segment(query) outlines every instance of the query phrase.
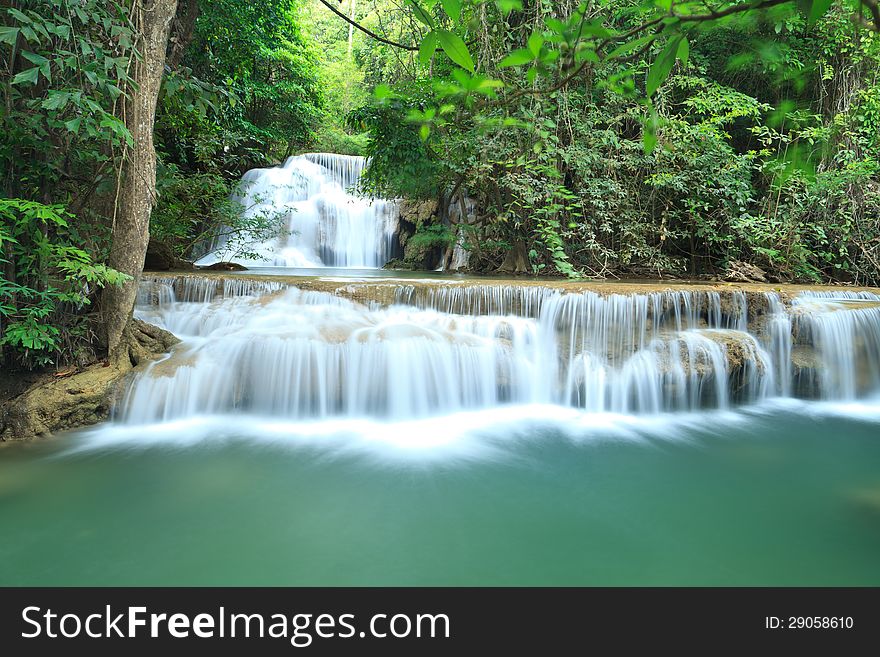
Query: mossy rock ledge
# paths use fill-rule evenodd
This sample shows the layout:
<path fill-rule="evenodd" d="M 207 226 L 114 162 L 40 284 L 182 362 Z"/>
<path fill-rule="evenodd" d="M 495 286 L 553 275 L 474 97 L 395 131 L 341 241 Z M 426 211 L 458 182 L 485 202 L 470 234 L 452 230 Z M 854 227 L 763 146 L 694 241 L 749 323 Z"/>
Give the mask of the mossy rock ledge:
<path fill-rule="evenodd" d="M 137 365 L 147 362 L 167 352 L 179 340 L 169 332 L 140 320 L 133 320 L 126 335 L 129 359 L 120 364 L 97 363 L 68 376 L 60 377 L 53 373 L 49 373 L 21 393 L 7 400 L 0 400 L 0 441 L 23 440 L 46 437 L 60 431 L 94 424 L 107 419 L 123 380 Z"/>

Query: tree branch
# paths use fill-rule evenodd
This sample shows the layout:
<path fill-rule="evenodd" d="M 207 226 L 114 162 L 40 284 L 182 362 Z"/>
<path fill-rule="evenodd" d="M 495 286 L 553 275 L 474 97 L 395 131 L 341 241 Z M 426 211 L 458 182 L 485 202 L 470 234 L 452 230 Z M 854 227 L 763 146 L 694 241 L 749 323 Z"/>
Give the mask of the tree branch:
<path fill-rule="evenodd" d="M 861 0 L 862 5 L 866 6 L 870 12 L 873 20 L 873 26 L 876 31 L 880 32 L 880 5 L 877 0 Z"/>
<path fill-rule="evenodd" d="M 378 35 L 359 24 L 338 10 L 325 0 L 320 0 L 320 2 L 338 16 L 354 27 L 376 40 L 396 48 L 412 51 L 418 51 L 420 47 L 405 45 L 389 40 Z"/>

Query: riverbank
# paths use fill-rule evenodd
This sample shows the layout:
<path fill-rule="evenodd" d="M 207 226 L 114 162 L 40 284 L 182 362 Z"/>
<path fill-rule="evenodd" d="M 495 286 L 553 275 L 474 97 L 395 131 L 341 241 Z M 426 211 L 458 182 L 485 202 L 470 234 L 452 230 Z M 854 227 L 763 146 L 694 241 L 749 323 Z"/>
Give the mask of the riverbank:
<path fill-rule="evenodd" d="M 115 366 L 105 363 L 96 363 L 81 369 L 61 372 L 49 371 L 28 374 L 26 385 L 15 385 L 14 381 L 4 382 L 0 389 L 7 394 L 6 398 L 0 397 L 0 442 L 43 438 L 60 431 L 92 425 L 105 420 L 109 417 L 121 383 L 133 369 L 166 353 L 179 340 L 169 332 L 139 320 L 134 320 L 126 337 L 130 360 Z M 4 377 L 18 378 L 18 373 L 3 373 Z"/>

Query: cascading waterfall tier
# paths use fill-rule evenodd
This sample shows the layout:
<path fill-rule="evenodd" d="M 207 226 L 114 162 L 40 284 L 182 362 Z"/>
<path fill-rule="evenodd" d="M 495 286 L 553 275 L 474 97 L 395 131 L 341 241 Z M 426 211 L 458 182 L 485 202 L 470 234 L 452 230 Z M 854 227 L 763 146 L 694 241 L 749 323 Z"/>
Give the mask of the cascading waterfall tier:
<path fill-rule="evenodd" d="M 833 399 L 853 399 L 866 390 L 876 389 L 880 374 L 880 296 L 870 293 L 811 291 L 798 296 L 793 303 L 793 320 L 796 336 L 795 347 L 802 345 L 812 346 L 815 351 L 814 358 L 816 362 L 801 375 L 810 387 L 819 389 L 821 397 Z"/>
<path fill-rule="evenodd" d="M 240 239 L 234 238 L 228 229 L 219 235 L 211 251 L 195 264 L 206 265 L 232 260 L 249 267 L 274 266 L 300 268 L 332 267 L 357 268 L 379 268 L 394 256 L 397 241 L 398 209 L 396 202 L 383 199 L 370 199 L 357 195 L 356 190 L 367 161 L 362 157 L 322 153 L 312 153 L 289 158 L 282 167 L 249 170 L 243 177 L 238 198 L 245 219 L 279 226 L 278 232 L 267 239 L 263 230 Z"/>
<path fill-rule="evenodd" d="M 168 358 L 150 365 L 134 379 L 117 413 L 125 423 L 150 423 L 207 414 L 241 413 L 297 420 L 314 420 L 334 417 L 408 419 L 510 404 L 556 404 L 598 413 L 651 414 L 748 404 L 770 397 L 798 396 L 849 399 L 880 392 L 880 296 L 804 293 L 788 302 L 776 294 L 681 290 L 629 295 L 564 292 L 541 286 L 477 285 L 400 286 L 394 304 L 369 306 L 326 292 L 307 291 L 270 281 L 176 277 L 142 282 L 138 315 L 177 334 L 183 341 Z"/>

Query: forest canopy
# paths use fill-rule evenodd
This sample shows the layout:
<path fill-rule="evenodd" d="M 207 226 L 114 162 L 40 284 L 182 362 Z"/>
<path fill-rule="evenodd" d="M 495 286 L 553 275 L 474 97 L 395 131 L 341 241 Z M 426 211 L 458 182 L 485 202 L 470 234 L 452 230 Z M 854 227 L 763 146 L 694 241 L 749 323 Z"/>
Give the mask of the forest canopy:
<path fill-rule="evenodd" d="M 133 286 L 148 246 L 191 260 L 220 227 L 234 234 L 278 230 L 275 217 L 243 218 L 235 196 L 242 173 L 310 150 L 369 156 L 362 192 L 427 204 L 432 210 L 419 216 L 401 266 L 425 266 L 424 251 L 432 248 L 448 266 L 454 244 L 469 252 L 469 271 L 595 277 L 651 276 L 718 277 L 745 265 L 774 281 L 879 283 L 880 279 L 880 11 L 876 0 L 715 2 L 663 0 L 542 1 L 528 0 L 154 0 L 8 0 L 0 3 L 3 126 L 0 138 L 0 343 L 3 365 L 28 368 L 89 363 L 105 355 L 122 333 L 102 329 L 111 305 L 130 317 Z M 146 63 L 159 57 L 154 111 L 146 137 L 132 120 L 148 86 Z M 142 209 L 150 225 L 120 237 Z M 151 11 L 169 18 L 150 33 Z"/>

